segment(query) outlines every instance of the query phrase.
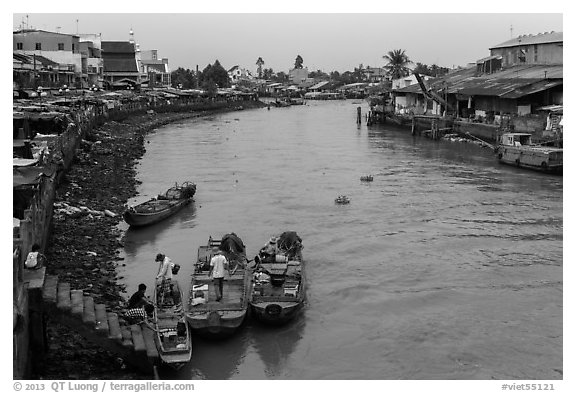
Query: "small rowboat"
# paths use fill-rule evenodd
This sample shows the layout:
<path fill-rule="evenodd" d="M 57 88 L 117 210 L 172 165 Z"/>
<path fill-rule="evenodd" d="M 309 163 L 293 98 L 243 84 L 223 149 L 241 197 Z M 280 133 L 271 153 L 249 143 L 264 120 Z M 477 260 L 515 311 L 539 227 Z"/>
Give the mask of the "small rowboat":
<path fill-rule="evenodd" d="M 361 181 L 368 182 L 372 182 L 373 180 L 373 176 L 371 175 L 364 175 L 366 176 L 361 176 L 360 179 Z"/>
<path fill-rule="evenodd" d="M 192 348 L 191 334 L 186 320 L 183 308 L 182 293 L 177 280 L 166 280 L 156 285 L 154 297 L 156 304 L 154 315 L 154 320 L 156 335 L 156 346 L 162 363 L 177 370 L 186 364 L 191 360 Z"/>
<path fill-rule="evenodd" d="M 344 195 L 340 195 L 335 199 L 335 203 L 338 204 L 349 204 L 350 202 L 350 198 Z"/>
<path fill-rule="evenodd" d="M 132 227 L 143 226 L 153 224 L 162 220 L 172 215 L 191 202 L 196 190 L 196 184 L 189 182 L 185 182 L 180 185 L 177 184 L 166 191 L 166 193 L 158 195 L 158 197 L 128 208 L 123 215 L 124 220 Z"/>

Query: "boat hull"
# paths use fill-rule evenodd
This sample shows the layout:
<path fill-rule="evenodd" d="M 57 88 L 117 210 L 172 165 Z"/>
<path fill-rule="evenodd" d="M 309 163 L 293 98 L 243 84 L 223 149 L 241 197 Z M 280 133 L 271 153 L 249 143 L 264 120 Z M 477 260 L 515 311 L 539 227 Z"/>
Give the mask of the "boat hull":
<path fill-rule="evenodd" d="M 514 166 L 522 168 L 540 171 L 546 173 L 561 174 L 563 171 L 563 150 L 559 148 L 555 148 L 531 146 L 500 146 L 497 152 L 498 159 L 500 163 Z"/>
<path fill-rule="evenodd" d="M 171 216 L 182 209 L 192 201 L 192 198 L 187 198 L 181 200 L 175 201 L 175 203 L 168 208 L 160 211 L 148 213 L 140 213 L 133 211 L 128 210 L 124 212 L 123 217 L 126 223 L 133 227 L 140 227 L 150 225 L 156 223 L 165 219 Z M 143 204 L 137 206 L 141 206 L 150 202 L 149 200 Z"/>
<path fill-rule="evenodd" d="M 256 319 L 267 324 L 280 325 L 287 323 L 295 318 L 299 314 L 303 307 L 303 301 L 295 302 L 286 302 L 264 301 L 254 301 L 250 303 L 251 315 Z"/>
<path fill-rule="evenodd" d="M 191 360 L 192 348 L 191 332 L 187 324 L 184 312 L 182 306 L 182 293 L 178 284 L 177 280 L 171 280 L 172 292 L 160 291 L 161 284 L 155 288 L 154 298 L 156 301 L 156 307 L 154 315 L 155 333 L 155 341 L 161 363 L 162 364 L 178 370 Z"/>
<path fill-rule="evenodd" d="M 248 310 L 246 308 L 245 310 L 229 311 L 216 310 L 203 312 L 191 313 L 187 313 L 187 320 L 190 327 L 194 332 L 205 337 L 218 338 L 228 337 L 234 334 L 242 325 L 246 319 Z"/>

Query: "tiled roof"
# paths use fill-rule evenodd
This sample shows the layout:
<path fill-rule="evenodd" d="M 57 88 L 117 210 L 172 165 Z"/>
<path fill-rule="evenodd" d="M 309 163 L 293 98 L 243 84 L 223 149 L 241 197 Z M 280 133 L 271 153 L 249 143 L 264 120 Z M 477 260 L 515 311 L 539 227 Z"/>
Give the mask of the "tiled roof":
<path fill-rule="evenodd" d="M 108 58 L 104 58 L 104 72 L 138 72 L 138 70 L 135 58 L 130 59 L 120 58 L 122 59 Z"/>
<path fill-rule="evenodd" d="M 135 48 L 134 44 L 127 41 L 102 41 L 102 51 L 105 53 L 135 53 Z"/>

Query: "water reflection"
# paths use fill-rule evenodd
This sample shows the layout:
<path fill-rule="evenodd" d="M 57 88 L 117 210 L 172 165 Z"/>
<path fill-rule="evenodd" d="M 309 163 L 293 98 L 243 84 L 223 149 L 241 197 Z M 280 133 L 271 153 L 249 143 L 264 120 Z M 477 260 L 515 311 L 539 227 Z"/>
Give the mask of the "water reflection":
<path fill-rule="evenodd" d="M 232 336 L 222 339 L 208 339 L 197 335 L 193 337 L 193 355 L 188 369 L 182 370 L 178 373 L 178 379 L 195 379 L 224 380 L 231 379 L 237 372 L 239 366 L 242 362 L 250 341 L 250 335 L 248 330 L 244 326 Z"/>
<path fill-rule="evenodd" d="M 266 378 L 283 378 L 286 366 L 291 356 L 304 334 L 305 320 L 302 312 L 296 318 L 285 325 L 279 326 L 270 326 L 255 322 L 251 325 L 252 342 L 257 352 L 264 364 Z"/>

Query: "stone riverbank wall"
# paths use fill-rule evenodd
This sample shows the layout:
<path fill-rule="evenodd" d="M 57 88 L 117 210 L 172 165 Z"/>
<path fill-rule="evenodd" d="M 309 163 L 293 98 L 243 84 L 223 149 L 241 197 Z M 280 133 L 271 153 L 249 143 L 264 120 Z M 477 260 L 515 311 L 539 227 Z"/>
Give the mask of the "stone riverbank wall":
<path fill-rule="evenodd" d="M 25 379 L 42 374 L 48 349 L 47 325 L 50 320 L 41 302 L 34 301 L 39 295 L 30 292 L 29 272 L 24 267 L 24 262 L 33 244 L 39 244 L 43 253 L 52 248 L 46 271 L 51 274 L 61 274 L 72 269 L 67 265 L 68 261 L 57 247 L 47 247 L 63 239 L 50 239 L 54 226 L 55 202 L 62 182 L 69 183 L 66 177 L 74 166 L 88 166 L 96 163 L 90 155 L 91 150 L 97 152 L 100 161 L 110 160 L 106 165 L 115 167 L 119 158 L 110 156 L 128 153 L 120 146 L 115 150 L 108 147 L 106 140 L 122 135 L 124 129 L 138 130 L 137 133 L 126 136 L 133 149 L 130 160 L 144 153 L 143 134 L 149 130 L 168 123 L 182 119 L 220 111 L 238 110 L 265 106 L 252 96 L 219 99 L 199 98 L 180 98 L 165 100 L 147 97 L 130 97 L 124 100 L 82 99 L 62 103 L 30 101 L 14 102 L 14 141 L 42 139 L 47 140 L 35 166 L 14 167 L 13 286 L 13 379 Z M 86 272 L 91 271 L 95 279 L 108 274 L 100 264 L 84 262 L 82 267 L 64 273 L 64 280 L 69 280 L 74 288 L 92 288 L 91 295 L 101 296 L 103 302 L 118 297 L 117 293 L 106 293 L 107 277 L 97 285 L 87 284 L 92 277 Z M 112 212 L 102 208 L 98 210 L 84 206 L 62 214 L 62 204 L 58 203 L 58 217 L 99 216 L 100 221 L 107 220 L 106 225 L 112 228 L 120 219 L 120 211 Z M 116 200 L 118 210 L 134 192 L 134 181 L 124 195 Z M 122 245 L 109 241 L 98 240 L 102 248 L 113 249 Z M 74 222 L 58 227 L 68 227 L 74 232 Z M 107 173 L 99 173 L 96 177 L 106 177 Z M 92 225 L 87 231 L 98 232 Z M 72 187 L 82 188 L 82 184 L 72 184 Z M 115 250 L 107 250 L 106 253 L 114 255 Z M 114 268 L 114 264 L 106 262 L 106 266 Z M 108 305 L 119 306 L 117 300 Z M 118 171 L 130 170 L 121 166 Z M 99 131 L 99 127 L 104 127 L 107 131 Z M 79 259 L 79 255 L 67 257 Z M 46 135 L 48 128 L 53 134 Z M 93 168 L 94 174 L 100 169 Z M 67 195 L 75 192 L 68 190 Z M 70 190 L 70 183 L 65 189 Z"/>

